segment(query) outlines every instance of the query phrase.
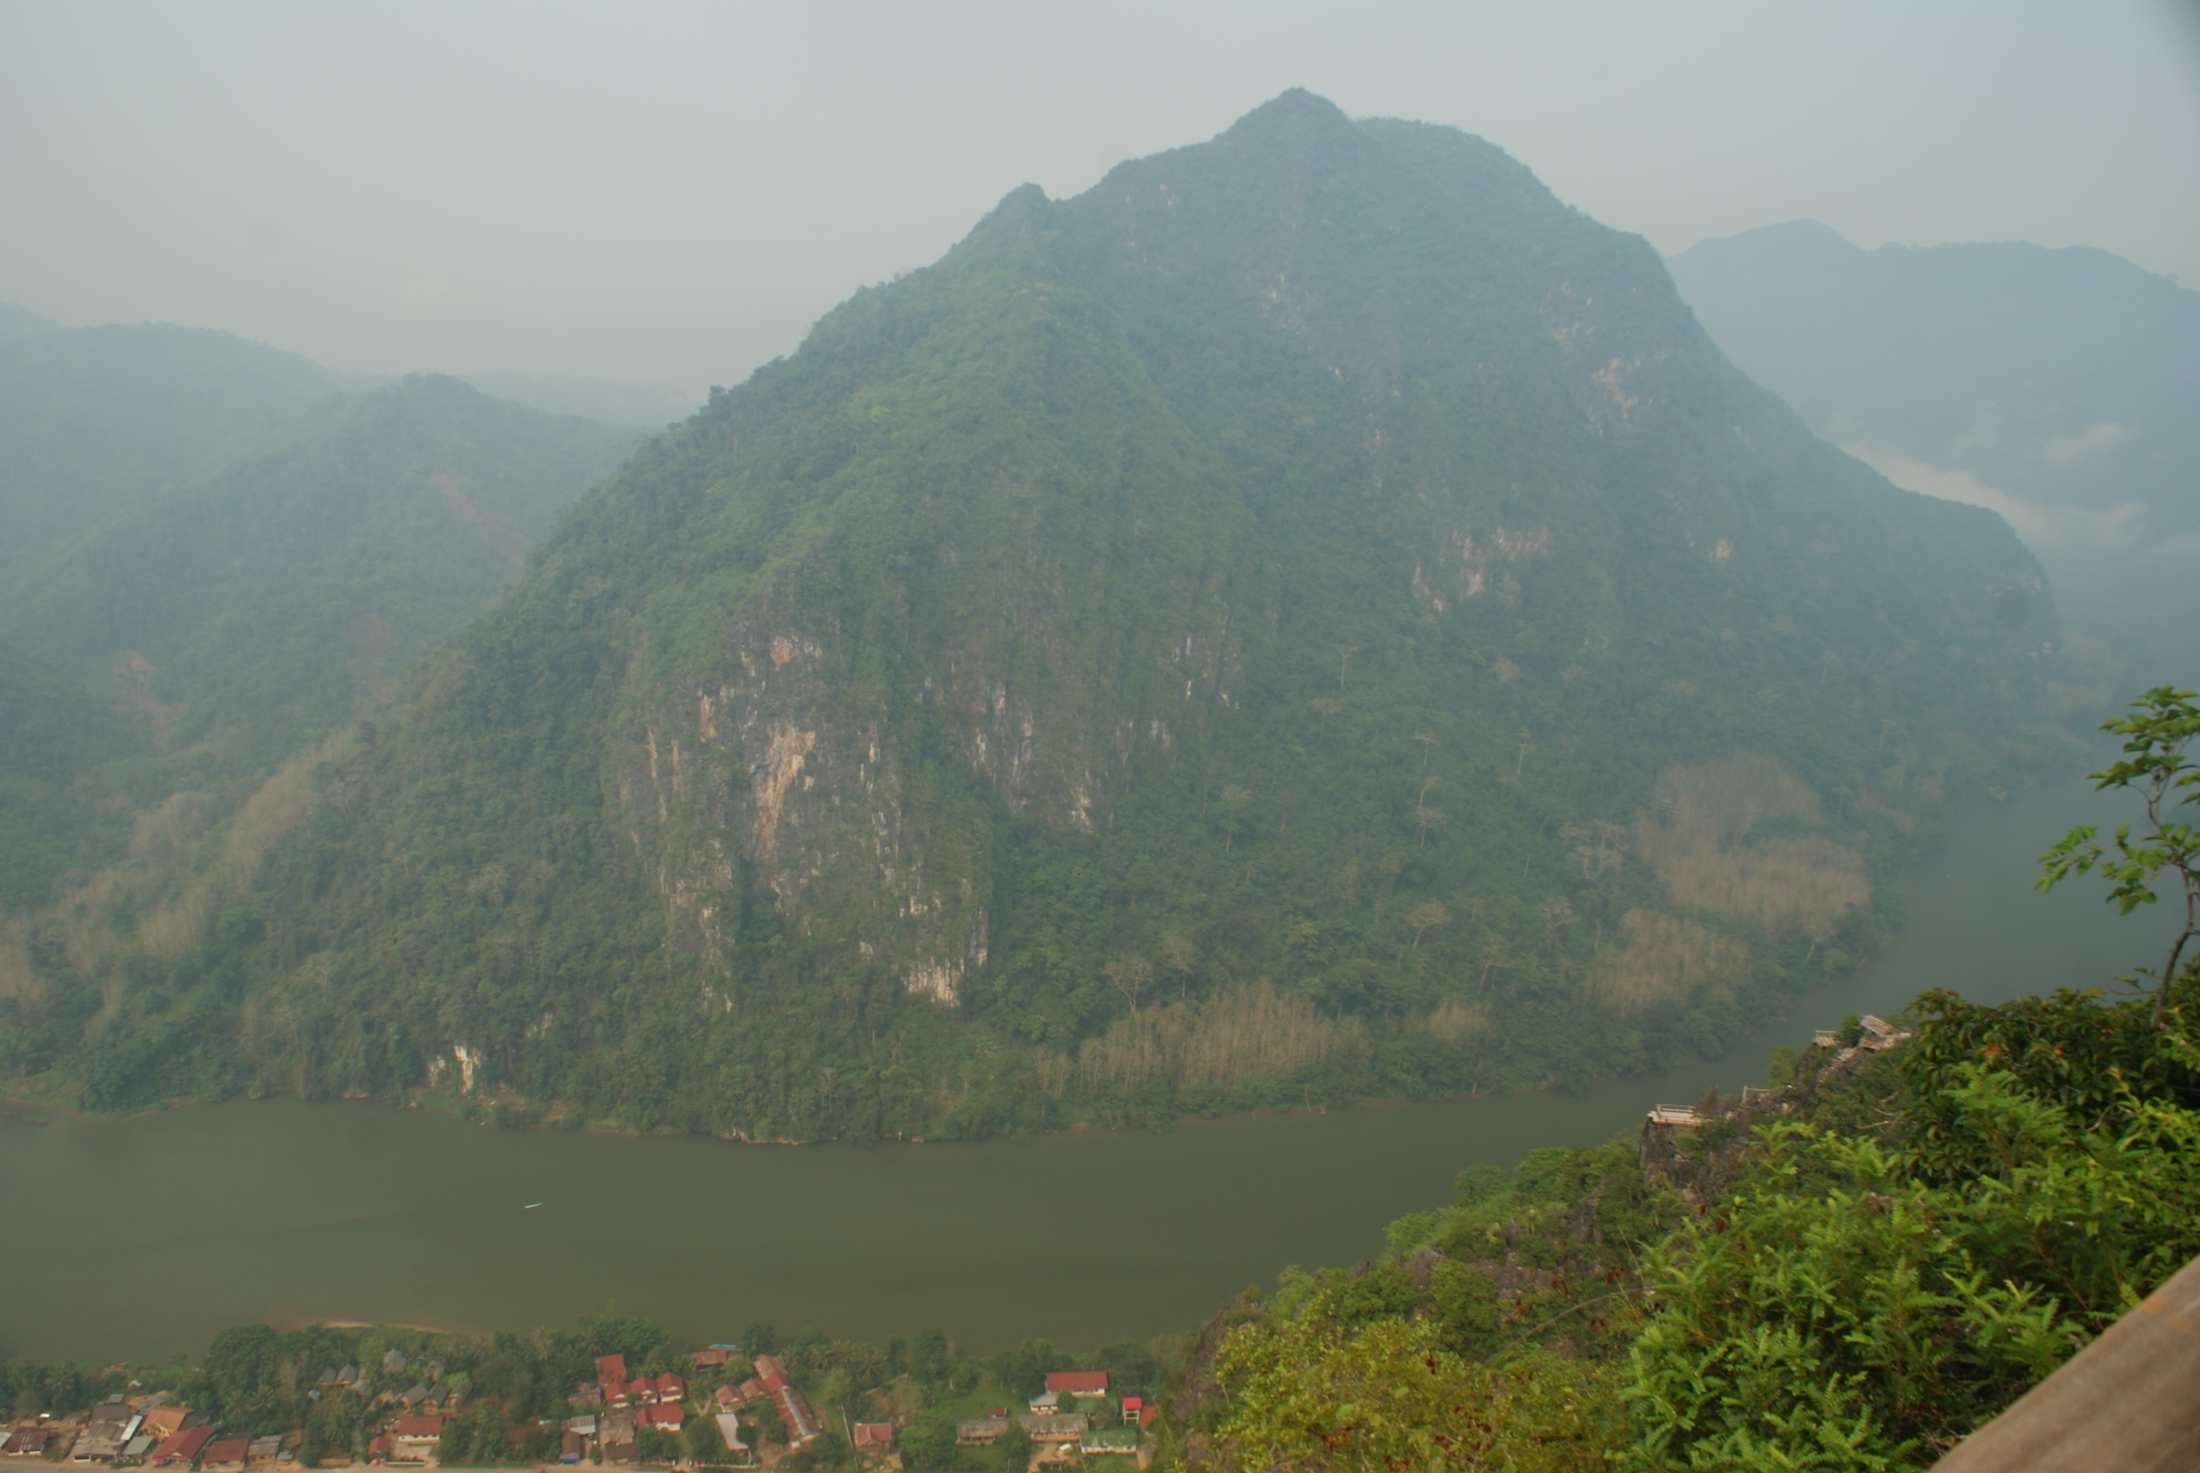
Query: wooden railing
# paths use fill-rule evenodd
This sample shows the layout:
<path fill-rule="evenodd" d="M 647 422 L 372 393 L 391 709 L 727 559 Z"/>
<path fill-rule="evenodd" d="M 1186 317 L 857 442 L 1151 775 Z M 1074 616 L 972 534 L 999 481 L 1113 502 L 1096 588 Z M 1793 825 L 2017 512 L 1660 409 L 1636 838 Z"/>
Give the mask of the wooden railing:
<path fill-rule="evenodd" d="M 2200 1260 L 2195 1260 L 2000 1416 L 1968 1437 L 1935 1466 L 1935 1473 L 2040 1473 L 2096 1469 L 2127 1473 L 2189 1473 L 2200 1468 Z"/>

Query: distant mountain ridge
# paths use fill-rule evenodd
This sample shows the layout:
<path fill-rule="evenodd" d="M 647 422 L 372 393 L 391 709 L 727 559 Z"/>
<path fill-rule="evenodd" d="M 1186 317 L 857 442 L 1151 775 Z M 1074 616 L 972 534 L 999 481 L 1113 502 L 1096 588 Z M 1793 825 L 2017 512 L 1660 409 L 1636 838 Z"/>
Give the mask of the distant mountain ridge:
<path fill-rule="evenodd" d="M 0 301 L 0 342 L 59 330 L 59 324 L 17 304 Z"/>
<path fill-rule="evenodd" d="M 2001 510 L 2050 565 L 2086 632 L 2126 643 L 2137 634 L 2144 679 L 2200 675 L 2191 646 L 2158 632 L 2200 615 L 2200 419 L 2191 412 L 2192 385 L 2200 382 L 2200 294 L 2101 250 L 2002 243 L 1860 249 L 1820 223 L 1799 221 L 1698 244 L 1672 259 L 1674 279 L 1713 336 L 1739 365 L 1794 404 L 1820 433 L 1854 449 L 1903 484 Z"/>
<path fill-rule="evenodd" d="M 1739 362 L 1836 439 L 1859 440 L 1943 465 L 1967 464 L 2023 495 L 2102 510 L 2134 499 L 2145 506 L 2133 535 L 2174 534 L 2200 527 L 2200 429 L 2189 412 L 2189 386 L 2200 373 L 2200 295 L 2106 252 L 2080 247 L 2051 249 L 2020 243 L 1859 249 L 1823 225 L 1805 221 L 1697 244 L 1671 262 L 1676 282 L 1715 337 Z"/>
<path fill-rule="evenodd" d="M 55 528 L 0 584 L 0 914 L 0 1017 L 29 998 L 36 1018 L 0 1040 L 0 1073 L 40 1065 L 75 1040 L 84 1014 L 124 970 L 195 947 L 273 840 L 312 806 L 316 768 L 352 741 L 413 661 L 491 602 L 569 503 L 623 460 L 641 438 L 636 432 L 521 409 L 449 378 L 415 377 L 372 391 L 320 393 L 339 376 L 220 334 L 110 331 L 10 365 L 58 421 L 15 440 L 38 445 L 41 483 L 85 489 L 75 529 Z M 99 422 L 101 403 L 140 410 L 126 455 L 97 440 L 69 441 L 58 427 Z M 39 524 L 38 503 L 15 499 L 0 530 Z M 226 426 L 197 426 L 193 414 L 208 404 L 233 412 Z M 154 474 L 164 445 L 176 478 Z"/>
<path fill-rule="evenodd" d="M 155 324 L 54 330 L 0 341 L 0 522 L 11 534 L 0 550 L 0 581 L 59 550 L 107 517 L 140 508 L 160 495 L 231 463 L 255 444 L 269 442 L 319 401 L 348 387 L 344 377 L 304 358 L 217 331 Z"/>
<path fill-rule="evenodd" d="M 2026 709 L 2057 626 L 2037 565 L 1996 516 L 1907 494 L 1822 443 L 1711 347 L 1646 244 L 1592 223 L 1489 143 L 1425 124 L 1355 121 L 1294 91 L 1205 143 L 1126 163 L 1074 200 L 1018 188 L 938 263 L 843 303 L 802 346 L 655 441 L 573 511 L 499 605 L 413 672 L 402 695 L 318 779 L 326 793 L 199 946 L 150 971 L 85 1041 L 106 1070 L 85 1095 L 102 1106 L 205 1087 L 388 1094 L 432 1086 L 585 1117 L 761 1138 L 946 1134 L 1257 1104 L 1574 1080 L 1719 1042 L 1754 996 L 1821 977 L 1869 938 L 1872 865 L 1950 798 L 2026 759 Z M 159 1046 L 186 1017 L 208 1041 L 188 1086 Z"/>

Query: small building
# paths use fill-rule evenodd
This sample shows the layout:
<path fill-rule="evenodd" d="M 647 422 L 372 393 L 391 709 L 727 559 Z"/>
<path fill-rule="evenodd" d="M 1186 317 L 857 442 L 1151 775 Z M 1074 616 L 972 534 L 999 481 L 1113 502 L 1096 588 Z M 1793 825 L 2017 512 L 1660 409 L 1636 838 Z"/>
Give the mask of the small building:
<path fill-rule="evenodd" d="M 15 1429 L 0 1440 L 0 1455 L 29 1458 L 43 1456 L 56 1435 L 55 1431 L 45 1428 L 26 1427 Z"/>
<path fill-rule="evenodd" d="M 576 1464 L 580 1462 L 585 1448 L 585 1439 L 575 1431 L 568 1429 L 561 1434 L 559 1460 L 563 1464 Z"/>
<path fill-rule="evenodd" d="M 689 1357 L 694 1368 L 699 1371 L 722 1369 L 729 1363 L 730 1351 L 725 1347 L 713 1346 L 691 1352 Z"/>
<path fill-rule="evenodd" d="M 69 1453 L 69 1460 L 73 1462 L 112 1462 L 120 1453 L 123 1441 L 122 1433 L 123 1421 L 103 1417 L 95 1413 L 91 1421 L 77 1439 Z"/>
<path fill-rule="evenodd" d="M 749 1445 L 742 1438 L 738 1416 L 731 1412 L 723 1412 L 716 1415 L 715 1422 L 727 1451 L 739 1457 L 745 1457 L 750 1451 Z"/>
<path fill-rule="evenodd" d="M 250 1459 L 250 1439 L 242 1436 L 230 1436 L 211 1442 L 206 1446 L 199 1466 L 206 1473 L 236 1473 L 244 1468 Z"/>
<path fill-rule="evenodd" d="M 172 1436 L 183 1428 L 190 1410 L 180 1403 L 172 1402 L 149 1408 L 145 1413 L 141 1431 L 154 1437 L 157 1442 Z M 325 1373 L 330 1384 L 333 1385 L 334 1371 Z"/>
<path fill-rule="evenodd" d="M 677 1374 L 669 1371 L 657 1377 L 655 1384 L 655 1397 L 658 1402 L 680 1403 L 684 1401 L 686 1396 L 686 1385 L 684 1379 Z"/>
<path fill-rule="evenodd" d="M 627 1398 L 631 1404 L 644 1407 L 656 1405 L 657 1398 L 657 1385 L 654 1379 L 647 1377 L 637 1377 L 627 1386 Z"/>
<path fill-rule="evenodd" d="M 1135 1426 L 1142 1425 L 1144 1414 L 1143 1398 L 1136 1396 L 1125 1396 L 1121 1403 L 1121 1419 L 1126 1425 Z"/>
<path fill-rule="evenodd" d="M 564 1420 L 563 1431 L 571 1432 L 585 1439 L 596 1436 L 598 1424 L 595 1416 L 577 1416 Z"/>
<path fill-rule="evenodd" d="M 764 1399 L 769 1393 L 759 1378 L 751 1376 L 742 1382 L 738 1393 L 743 1403 Z"/>
<path fill-rule="evenodd" d="M 633 1465 L 637 1459 L 636 1443 L 630 1439 L 623 1441 L 608 1441 L 603 1444 L 602 1450 L 605 1462 L 617 1465 Z"/>
<path fill-rule="evenodd" d="M 597 1357 L 596 1364 L 599 1393 L 603 1404 L 607 1406 L 623 1406 L 628 1404 L 628 1375 L 623 1353 Z"/>
<path fill-rule="evenodd" d="M 745 1397 L 740 1389 L 730 1384 L 722 1384 L 713 1391 L 712 1402 L 720 1413 L 731 1413 L 753 1398 Z"/>
<path fill-rule="evenodd" d="M 275 1460 L 280 1456 L 282 1439 L 279 1435 L 270 1435 L 251 1440 L 249 1455 L 254 1462 Z"/>
<path fill-rule="evenodd" d="M 1088 1420 L 1083 1414 L 1056 1414 L 1052 1415 L 1030 1414 L 1017 1419 L 1023 1429 L 1036 1443 L 1067 1445 L 1079 1442 L 1089 1429 Z"/>
<path fill-rule="evenodd" d="M 1063 1371 L 1050 1373 L 1046 1377 L 1046 1391 L 1064 1397 L 1080 1400 L 1092 1400 L 1104 1398 L 1108 1393 L 1109 1375 L 1107 1371 Z"/>
<path fill-rule="evenodd" d="M 851 1425 L 851 1445 L 856 1452 L 885 1453 L 894 1449 L 895 1429 L 893 1422 L 856 1422 Z"/>
<path fill-rule="evenodd" d="M 444 1420 L 439 1414 L 416 1414 L 399 1417 L 391 1430 L 391 1460 L 396 1461 L 429 1461 L 434 1457 L 439 1447 Z"/>
<path fill-rule="evenodd" d="M 118 1459 L 119 1462 L 134 1464 L 143 1462 L 155 1444 L 155 1440 L 151 1435 L 142 1432 L 125 1442 Z"/>
<path fill-rule="evenodd" d="M 154 1450 L 150 1459 L 151 1465 L 156 1467 L 180 1465 L 187 1466 L 195 1462 L 207 1443 L 213 1439 L 214 1430 L 211 1426 L 200 1425 L 181 1429 L 164 1440 Z"/>
<path fill-rule="evenodd" d="M 678 1433 L 684 1425 L 684 1408 L 677 1403 L 661 1404 L 643 1409 L 636 1420 L 661 1432 Z"/>
<path fill-rule="evenodd" d="M 1051 1388 L 1030 1399 L 1027 1407 L 1032 1415 L 1047 1416 L 1058 1413 L 1061 1399 L 1060 1394 Z"/>
<path fill-rule="evenodd" d="M 1139 1448 L 1139 1435 L 1135 1430 L 1121 1427 L 1095 1429 L 1080 1440 L 1079 1449 L 1083 1456 L 1121 1455 L 1137 1456 Z"/>
<path fill-rule="evenodd" d="M 988 1417 L 957 1421 L 957 1442 L 959 1446 L 973 1447 L 990 1446 L 1005 1434 L 1010 1424 L 1006 1417 Z"/>
<path fill-rule="evenodd" d="M 370 1464 L 388 1461 L 391 1448 L 391 1440 L 387 1434 L 378 1434 L 368 1442 L 367 1457 Z"/>
<path fill-rule="evenodd" d="M 1861 1031 L 1858 1042 L 1864 1050 L 1876 1051 L 1891 1048 L 1911 1037 L 1910 1031 L 1899 1029 L 1886 1020 L 1870 1014 L 1865 1014 L 1860 1019 Z"/>

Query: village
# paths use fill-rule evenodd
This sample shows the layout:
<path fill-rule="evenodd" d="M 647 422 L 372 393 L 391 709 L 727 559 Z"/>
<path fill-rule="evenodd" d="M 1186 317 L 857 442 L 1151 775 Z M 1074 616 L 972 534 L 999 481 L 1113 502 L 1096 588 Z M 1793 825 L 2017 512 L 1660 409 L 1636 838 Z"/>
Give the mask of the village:
<path fill-rule="evenodd" d="M 351 1363 L 322 1367 L 305 1395 L 309 1403 L 356 1408 L 363 1444 L 309 1456 L 302 1429 L 254 1435 L 188 1405 L 172 1392 L 115 1394 L 78 1413 L 39 1412 L 0 1425 L 0 1465 L 30 1461 L 214 1473 L 368 1466 L 771 1468 L 855 1467 L 900 1473 L 904 1417 L 823 1419 L 774 1353 L 747 1355 L 734 1343 L 717 1343 L 687 1353 L 688 1371 L 632 1372 L 623 1353 L 598 1356 L 593 1377 L 570 1386 L 563 1414 L 504 1425 L 500 1452 L 485 1457 L 477 1444 L 450 1458 L 445 1439 L 463 1412 L 473 1411 L 464 1374 L 447 1374 L 444 1362 L 390 1349 L 372 1366 Z M 953 1421 L 955 1450 L 1027 1448 L 1026 1469 L 1060 1468 L 1087 1458 L 1124 1459 L 1117 1467 L 1146 1466 L 1149 1398 L 1122 1392 L 1107 1369 L 1046 1372 L 1042 1390 L 1011 1405 L 991 1405 Z"/>

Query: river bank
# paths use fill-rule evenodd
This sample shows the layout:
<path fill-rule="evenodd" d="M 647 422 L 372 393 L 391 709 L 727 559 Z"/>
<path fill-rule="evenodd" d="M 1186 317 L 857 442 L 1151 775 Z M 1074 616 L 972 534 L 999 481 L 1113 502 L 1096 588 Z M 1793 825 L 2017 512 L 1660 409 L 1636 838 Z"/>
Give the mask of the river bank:
<path fill-rule="evenodd" d="M 10 1243 L 42 1271 L 10 1286 L 8 1352 L 158 1357 L 202 1344 L 223 1325 L 252 1321 L 401 1321 L 466 1329 L 572 1321 L 616 1306 L 705 1344 L 758 1319 L 869 1340 L 934 1326 L 976 1347 L 1037 1335 L 1086 1346 L 1182 1328 L 1289 1263 L 1348 1262 L 1373 1250 L 1383 1221 L 1446 1198 L 1461 1167 L 1511 1161 L 1535 1146 L 1593 1143 L 1634 1127 L 1650 1104 L 1760 1079 L 1766 1055 L 1853 1011 L 1891 1015 L 1923 988 L 1947 985 L 1987 1002 L 2066 985 L 2097 985 L 2153 955 L 2154 916 L 2121 919 L 2082 884 L 2042 897 L 2029 887 L 2039 850 L 2078 817 L 2116 817 L 2077 786 L 1976 815 L 1949 849 L 1904 879 L 1910 923 L 1882 956 L 1837 987 L 1795 998 L 1719 1055 L 1590 1089 L 1188 1120 L 1169 1132 L 1094 1129 L 988 1141 L 727 1151 L 706 1138 L 467 1128 L 449 1116 L 370 1103 L 234 1102 L 118 1119 L 50 1114 L 43 1125 L 0 1123 L 0 1170 L 11 1184 Z"/>

